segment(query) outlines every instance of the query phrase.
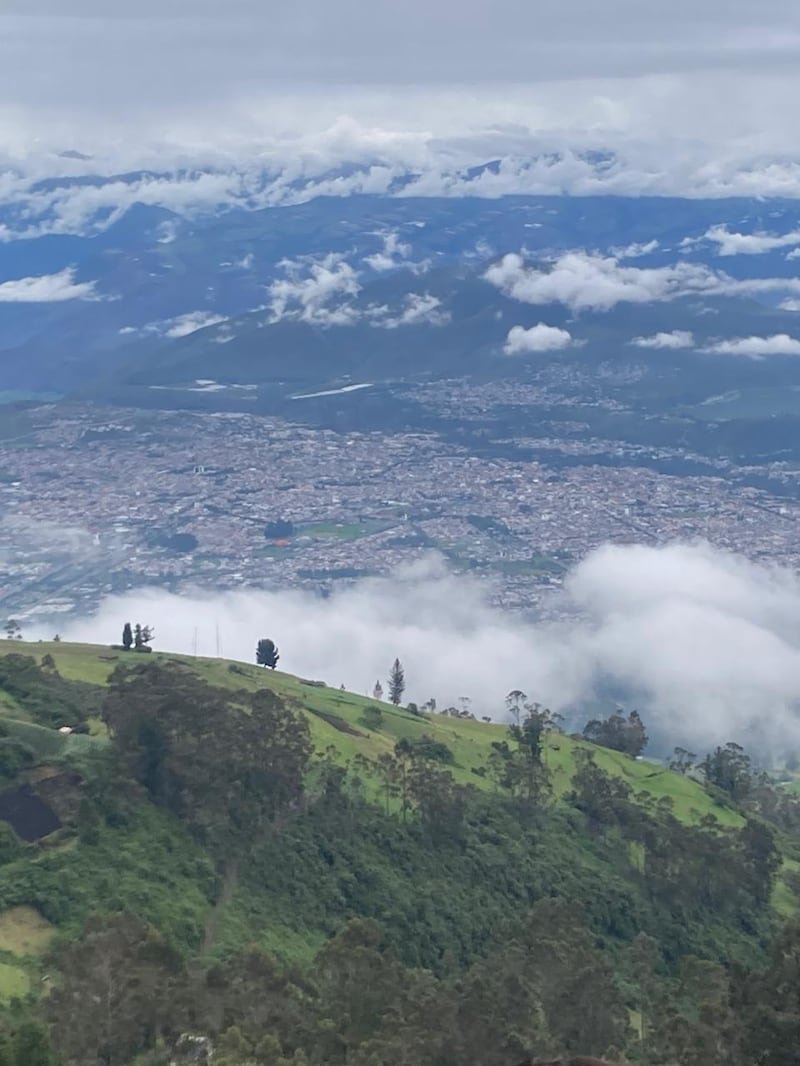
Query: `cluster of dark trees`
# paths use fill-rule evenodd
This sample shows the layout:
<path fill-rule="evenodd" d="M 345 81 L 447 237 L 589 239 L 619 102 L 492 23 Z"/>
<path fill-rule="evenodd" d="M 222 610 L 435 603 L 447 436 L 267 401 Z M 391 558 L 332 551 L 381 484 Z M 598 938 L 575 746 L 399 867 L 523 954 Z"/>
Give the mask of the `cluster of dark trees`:
<path fill-rule="evenodd" d="M 130 622 L 126 622 L 123 628 L 121 644 L 119 648 L 124 651 L 149 652 L 151 651 L 150 645 L 154 638 L 154 631 L 152 627 L 138 623 L 132 626 Z"/>
<path fill-rule="evenodd" d="M 648 743 L 648 737 L 643 723 L 638 711 L 633 710 L 627 716 L 619 710 L 604 719 L 594 719 L 588 722 L 583 731 L 584 737 L 594 743 L 635 757 L 641 755 Z"/>
<path fill-rule="evenodd" d="M 264 529 L 264 534 L 267 539 L 274 540 L 280 540 L 287 539 L 295 535 L 296 530 L 294 525 L 291 521 L 284 519 L 277 519 L 267 523 Z"/>
<path fill-rule="evenodd" d="M 284 810 L 299 802 L 312 749 L 306 720 L 288 709 L 270 689 L 231 693 L 208 686 L 178 664 L 147 663 L 131 668 L 120 666 L 112 673 L 102 713 L 112 741 L 112 754 L 118 776 L 143 788 L 148 798 L 184 820 L 199 839 L 217 853 L 237 855 Z"/>
<path fill-rule="evenodd" d="M 255 948 L 214 963 L 191 967 L 153 930 L 129 915 L 90 922 L 81 941 L 63 947 L 55 957 L 62 977 L 47 999 L 47 1011 L 56 1035 L 57 1054 L 49 1051 L 43 1029 L 27 1023 L 8 1042 L 4 1066 L 52 1066 L 56 1063 L 114 1066 L 204 1061 L 203 1053 L 212 1049 L 214 1066 L 511 1066 L 536 1049 L 536 1059 L 575 1054 L 570 1048 L 597 1047 L 620 1059 L 633 1033 L 624 989 L 575 908 L 552 899 L 535 904 L 518 930 L 461 974 L 446 978 L 403 965 L 388 944 L 377 922 L 354 919 L 320 949 L 308 970 L 282 969 Z M 637 1062 L 685 1066 L 796 1066 L 800 1019 L 796 995 L 800 949 L 800 926 L 792 923 L 778 935 L 761 970 L 727 969 L 713 962 L 688 956 L 671 976 L 662 971 L 657 943 L 646 935 L 632 939 L 619 961 L 628 981 L 636 983 L 647 1009 Z M 58 1024 L 68 1016 L 75 1024 Z"/>

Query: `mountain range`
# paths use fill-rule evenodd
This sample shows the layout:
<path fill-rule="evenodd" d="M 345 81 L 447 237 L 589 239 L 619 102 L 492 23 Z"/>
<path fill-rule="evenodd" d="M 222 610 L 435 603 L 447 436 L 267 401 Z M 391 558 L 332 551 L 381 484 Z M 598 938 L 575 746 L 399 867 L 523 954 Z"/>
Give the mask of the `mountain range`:
<path fill-rule="evenodd" d="M 798 212 L 794 201 L 525 196 L 484 199 L 473 197 L 410 197 L 399 187 L 393 194 L 323 197 L 272 207 L 222 206 L 178 213 L 163 205 L 141 203 L 81 216 L 75 232 L 20 230 L 23 206 L 6 203 L 0 212 L 5 240 L 0 245 L 0 350 L 4 387 L 9 393 L 76 395 L 146 405 L 297 411 L 293 396 L 363 386 L 470 376 L 478 380 L 513 378 L 554 362 L 585 367 L 608 360 L 659 375 L 668 367 L 678 372 L 687 398 L 696 402 L 716 391 L 764 385 L 800 386 L 796 318 L 800 286 L 795 265 Z M 142 174 L 82 180 L 82 191 L 120 186 L 142 187 Z"/>

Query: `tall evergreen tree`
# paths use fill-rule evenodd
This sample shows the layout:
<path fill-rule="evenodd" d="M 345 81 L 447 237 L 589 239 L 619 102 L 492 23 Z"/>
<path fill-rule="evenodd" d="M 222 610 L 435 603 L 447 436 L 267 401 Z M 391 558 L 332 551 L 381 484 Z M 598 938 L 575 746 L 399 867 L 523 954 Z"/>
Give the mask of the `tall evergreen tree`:
<path fill-rule="evenodd" d="M 122 635 L 122 646 L 127 652 L 132 647 L 134 639 L 131 624 L 130 622 L 125 622 Z"/>
<path fill-rule="evenodd" d="M 397 706 L 401 703 L 402 697 L 405 690 L 405 683 L 404 670 L 398 658 L 396 658 L 393 664 L 388 682 L 389 688 L 389 698 L 391 703 Z"/>

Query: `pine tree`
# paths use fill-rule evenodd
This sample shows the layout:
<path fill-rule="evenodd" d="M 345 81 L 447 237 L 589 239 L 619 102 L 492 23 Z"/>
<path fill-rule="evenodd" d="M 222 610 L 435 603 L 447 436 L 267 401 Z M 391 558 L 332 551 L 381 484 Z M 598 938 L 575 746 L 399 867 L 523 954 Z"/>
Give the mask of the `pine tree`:
<path fill-rule="evenodd" d="M 258 641 L 256 652 L 256 664 L 275 669 L 280 658 L 277 646 L 271 639 L 263 638 Z"/>
<path fill-rule="evenodd" d="M 122 647 L 128 652 L 133 644 L 133 636 L 131 624 L 130 622 L 125 622 L 122 635 Z"/>
<path fill-rule="evenodd" d="M 374 699 L 382 701 L 384 693 L 382 684 L 381 684 L 380 680 L 377 680 L 374 687 L 372 695 Z"/>
<path fill-rule="evenodd" d="M 397 706 L 401 703 L 402 697 L 405 690 L 405 683 L 404 670 L 398 658 L 396 658 L 392 667 L 388 683 L 389 687 L 389 698 L 391 703 Z"/>

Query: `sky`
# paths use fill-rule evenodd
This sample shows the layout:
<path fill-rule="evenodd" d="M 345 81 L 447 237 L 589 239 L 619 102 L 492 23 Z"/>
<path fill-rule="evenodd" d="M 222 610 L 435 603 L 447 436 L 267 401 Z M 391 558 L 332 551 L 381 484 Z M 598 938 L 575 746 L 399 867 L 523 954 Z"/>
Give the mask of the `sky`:
<path fill-rule="evenodd" d="M 517 157 L 566 148 L 606 148 L 621 154 L 624 176 L 615 175 L 615 190 L 753 191 L 795 193 L 800 181 L 793 153 L 794 104 L 800 80 L 800 7 L 790 0 L 672 0 L 472 0 L 367 4 L 360 0 L 314 0 L 279 7 L 263 0 L 138 0 L 135 14 L 114 14 L 117 0 L 0 0 L 0 163 L 44 171 L 87 169 L 83 160 L 54 161 L 52 154 L 67 150 L 92 154 L 94 168 L 111 171 L 129 165 L 281 165 L 301 161 L 311 169 L 372 158 L 424 169 L 495 157 Z M 580 176 L 564 169 L 552 178 L 568 185 Z"/>

